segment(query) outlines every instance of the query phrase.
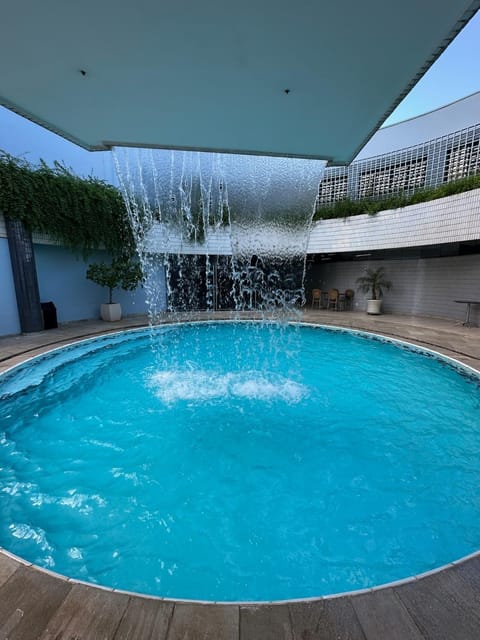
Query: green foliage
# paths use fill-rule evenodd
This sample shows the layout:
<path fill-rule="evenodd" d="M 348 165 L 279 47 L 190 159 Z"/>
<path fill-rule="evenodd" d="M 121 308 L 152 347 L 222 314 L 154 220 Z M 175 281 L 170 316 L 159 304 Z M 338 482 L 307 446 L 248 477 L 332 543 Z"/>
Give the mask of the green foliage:
<path fill-rule="evenodd" d="M 374 300 L 383 296 L 383 289 L 389 290 L 392 286 L 392 282 L 386 279 L 383 266 L 376 269 L 371 269 L 367 268 L 364 276 L 360 276 L 356 281 L 357 285 L 359 285 L 359 289 L 364 293 L 369 293 L 371 290 L 372 297 L 370 298 Z"/>
<path fill-rule="evenodd" d="M 344 199 L 331 204 L 323 205 L 318 207 L 314 216 L 314 220 L 342 218 L 364 214 L 374 215 L 381 211 L 399 208 L 409 205 L 433 200 L 475 189 L 480 187 L 480 173 L 454 181 L 442 184 L 438 186 L 423 189 L 409 195 L 401 194 L 387 195 L 376 198 L 367 198 L 356 200 Z"/>
<path fill-rule="evenodd" d="M 46 234 L 66 247 L 85 255 L 98 248 L 103 248 L 115 255 L 124 251 L 133 253 L 133 239 L 123 199 L 118 189 L 94 177 L 80 178 L 57 161 L 52 168 L 42 161 L 34 168 L 25 160 L 0 152 L 0 212 L 13 219 L 20 219 L 29 230 Z"/>
<path fill-rule="evenodd" d="M 136 261 L 124 256 L 113 259 L 110 264 L 103 262 L 90 264 L 87 269 L 86 277 L 101 286 L 109 288 L 109 303 L 112 304 L 112 295 L 114 289 L 119 288 L 129 291 L 133 291 L 141 281 L 143 276 L 140 264 Z"/>

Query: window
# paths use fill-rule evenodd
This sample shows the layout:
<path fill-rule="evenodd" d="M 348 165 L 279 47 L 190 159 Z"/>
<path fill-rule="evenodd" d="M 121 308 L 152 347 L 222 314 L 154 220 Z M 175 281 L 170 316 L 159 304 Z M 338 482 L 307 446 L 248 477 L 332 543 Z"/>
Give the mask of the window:
<path fill-rule="evenodd" d="M 359 189 L 359 198 L 368 197 L 373 197 L 390 192 L 390 168 L 379 168 L 365 171 L 360 174 Z"/>
<path fill-rule="evenodd" d="M 480 171 L 479 140 L 471 141 L 462 145 L 458 145 L 447 150 L 444 175 L 444 181 L 449 182 L 466 176 L 475 174 Z"/>
<path fill-rule="evenodd" d="M 395 167 L 392 174 L 391 185 L 392 192 L 407 191 L 414 191 L 425 186 L 426 178 L 427 159 L 425 158 L 409 161 Z"/>
<path fill-rule="evenodd" d="M 359 182 L 359 197 L 374 197 L 386 194 L 413 191 L 425 186 L 427 159 L 424 157 L 419 159 L 404 161 L 397 164 L 391 164 L 385 167 L 378 167 L 361 172 Z"/>
<path fill-rule="evenodd" d="M 347 186 L 348 180 L 347 175 L 334 175 L 324 178 L 319 184 L 318 204 L 324 204 L 331 203 L 347 198 Z"/>

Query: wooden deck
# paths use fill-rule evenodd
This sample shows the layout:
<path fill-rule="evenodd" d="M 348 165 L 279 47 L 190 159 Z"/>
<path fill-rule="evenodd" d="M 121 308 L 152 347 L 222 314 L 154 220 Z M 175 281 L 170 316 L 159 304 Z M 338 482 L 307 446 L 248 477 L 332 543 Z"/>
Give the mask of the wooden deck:
<path fill-rule="evenodd" d="M 242 640 L 476 640 L 480 637 L 480 554 L 476 555 L 437 572 L 386 587 L 329 598 L 273 604 L 220 604 L 177 602 L 112 591 L 69 580 L 21 562 L 6 553 L 0 553 L 0 639 L 5 640 Z"/>
<path fill-rule="evenodd" d="M 101 588 L 61 577 L 33 566 L 0 550 L 0 640 L 210 640 L 480 640 L 480 552 L 437 571 L 383 587 L 334 597 L 268 604 L 231 604 L 197 603 L 158 599 Z M 416 322 L 390 318 L 377 325 L 376 331 L 409 339 L 420 344 L 427 344 L 480 369 L 480 330 L 442 326 L 429 321 Z M 45 332 L 31 336 L 0 339 L 0 369 L 52 346 L 97 333 L 93 324 L 79 327 L 72 325 L 57 333 Z M 367 328 L 352 315 L 330 314 L 328 318 L 308 312 L 306 320 Z"/>

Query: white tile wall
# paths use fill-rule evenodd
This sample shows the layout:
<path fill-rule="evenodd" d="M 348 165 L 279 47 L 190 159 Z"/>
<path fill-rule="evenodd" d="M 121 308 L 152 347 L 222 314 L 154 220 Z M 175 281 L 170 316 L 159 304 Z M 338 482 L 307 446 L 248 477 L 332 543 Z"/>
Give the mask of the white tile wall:
<path fill-rule="evenodd" d="M 356 280 L 364 271 L 366 267 L 376 268 L 380 265 L 385 268 L 386 276 L 393 284 L 392 290 L 384 292 L 384 312 L 449 318 L 459 320 L 464 320 L 466 307 L 462 304 L 454 303 L 455 299 L 468 299 L 480 301 L 480 255 L 463 256 L 423 259 L 340 262 L 332 262 L 311 266 L 307 273 L 306 285 L 307 289 L 318 287 L 325 290 L 334 287 L 342 291 L 348 288 L 355 289 L 354 307 L 358 310 L 365 309 L 366 295 L 357 291 Z M 472 307 L 472 321 L 480 323 L 480 306 Z"/>
<path fill-rule="evenodd" d="M 440 199 L 398 209 L 384 211 L 372 216 L 367 215 L 355 216 L 343 219 L 326 220 L 315 223 L 311 233 L 307 253 L 330 253 L 371 250 L 441 244 L 451 242 L 480 239 L 480 189 L 478 189 Z"/>

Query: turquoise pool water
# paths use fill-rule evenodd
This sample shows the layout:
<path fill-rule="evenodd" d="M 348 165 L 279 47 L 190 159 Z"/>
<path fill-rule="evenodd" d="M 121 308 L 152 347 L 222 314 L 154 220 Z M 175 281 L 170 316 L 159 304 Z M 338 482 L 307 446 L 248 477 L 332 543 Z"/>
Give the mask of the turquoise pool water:
<path fill-rule="evenodd" d="M 215 600 L 266 600 L 308 597 L 373 586 L 439 566 L 480 548 L 480 395 L 478 378 L 434 357 L 359 334 L 298 325 L 281 327 L 246 323 L 202 323 L 171 326 L 88 341 L 34 360 L 0 379 L 0 545 L 30 561 L 66 575 L 104 585 L 163 596 Z"/>

